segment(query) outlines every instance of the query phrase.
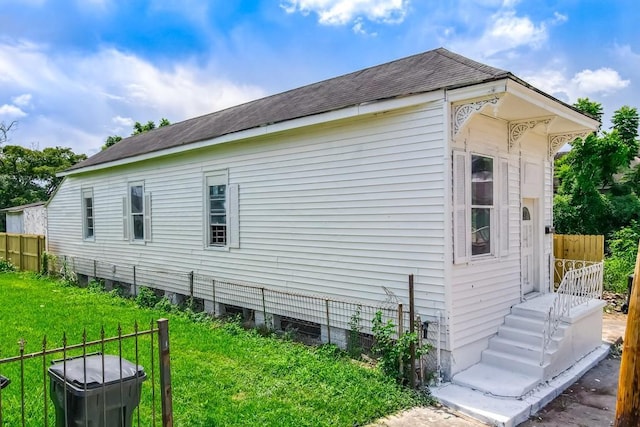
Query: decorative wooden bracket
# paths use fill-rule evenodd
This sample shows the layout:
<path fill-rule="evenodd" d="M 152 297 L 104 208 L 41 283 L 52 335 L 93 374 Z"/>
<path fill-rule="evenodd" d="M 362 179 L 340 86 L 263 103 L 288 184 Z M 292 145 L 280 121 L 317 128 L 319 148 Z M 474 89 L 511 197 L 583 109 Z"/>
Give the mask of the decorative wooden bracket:
<path fill-rule="evenodd" d="M 508 145 L 510 152 L 515 145 L 524 135 L 528 130 L 532 129 L 541 124 L 548 126 L 556 116 L 550 116 L 546 117 L 509 122 L 508 127 Z"/>
<path fill-rule="evenodd" d="M 554 154 L 564 145 L 573 141 L 578 138 L 584 138 L 593 132 L 592 130 L 584 130 L 575 132 L 556 134 L 552 134 L 548 135 L 548 148 L 549 158 L 553 158 Z"/>
<path fill-rule="evenodd" d="M 496 107 L 500 98 L 497 96 L 492 97 L 494 98 L 485 99 L 463 104 L 455 105 L 453 108 L 453 137 L 457 136 L 466 123 L 472 115 L 480 111 L 485 105 L 490 104 L 494 105 L 494 109 Z"/>

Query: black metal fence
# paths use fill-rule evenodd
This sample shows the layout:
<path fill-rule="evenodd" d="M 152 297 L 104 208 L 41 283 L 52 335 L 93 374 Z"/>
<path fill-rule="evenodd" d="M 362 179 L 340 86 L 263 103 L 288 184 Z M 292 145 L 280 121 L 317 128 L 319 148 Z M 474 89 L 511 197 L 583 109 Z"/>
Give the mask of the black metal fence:
<path fill-rule="evenodd" d="M 125 332 L 119 325 L 116 336 L 107 337 L 103 327 L 97 339 L 91 340 L 85 329 L 80 343 L 68 344 L 66 332 L 62 337 L 62 346 L 50 348 L 46 336 L 41 343 L 32 345 L 22 339 L 17 342 L 17 355 L 0 359 L 0 426 L 81 426 L 110 425 L 106 421 L 120 418 L 120 426 L 173 426 L 168 320 L 161 319 L 156 322 L 151 322 L 148 330 L 140 330 L 136 322 L 132 332 Z M 34 347 L 40 347 L 37 351 L 28 351 Z"/>
<path fill-rule="evenodd" d="M 381 313 L 383 322 L 391 321 L 397 326 L 397 335 L 409 331 L 410 319 L 409 297 L 400 298 L 385 287 L 383 300 L 375 301 L 364 299 L 360 301 L 343 300 L 273 288 L 268 286 L 227 279 L 190 271 L 179 271 L 142 265 L 117 264 L 100 260 L 71 256 L 58 256 L 54 267 L 57 272 L 85 283 L 93 278 L 104 279 L 107 289 L 119 287 L 125 294 L 137 295 L 142 286 L 154 289 L 173 303 L 178 304 L 188 301 L 200 311 L 205 311 L 215 316 L 240 315 L 247 326 L 264 326 L 285 333 L 293 333 L 304 342 L 310 344 L 330 343 L 354 352 L 370 350 L 373 341 L 372 321 L 377 312 Z M 441 317 L 437 315 L 420 319 L 419 326 L 430 325 L 420 330 L 421 342 L 433 349 L 420 360 L 423 373 L 427 371 L 436 379 L 440 377 L 440 353 L 444 335 Z"/>

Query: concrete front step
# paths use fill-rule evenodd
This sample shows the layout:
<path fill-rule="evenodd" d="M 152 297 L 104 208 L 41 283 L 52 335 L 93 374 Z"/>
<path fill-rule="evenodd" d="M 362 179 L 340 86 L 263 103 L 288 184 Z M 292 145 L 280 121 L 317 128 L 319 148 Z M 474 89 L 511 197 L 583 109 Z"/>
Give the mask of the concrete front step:
<path fill-rule="evenodd" d="M 529 356 L 523 356 L 489 348 L 489 349 L 482 351 L 481 363 L 505 369 L 509 371 L 518 372 L 530 376 L 537 377 L 540 382 L 544 377 L 545 369 L 549 364 L 546 360 L 541 367 L 539 353 L 537 357 Z"/>
<path fill-rule="evenodd" d="M 539 342 L 533 345 L 522 341 L 509 339 L 498 336 L 495 336 L 490 339 L 488 348 L 492 350 L 515 355 L 534 360 L 540 360 L 542 348 Z"/>
<path fill-rule="evenodd" d="M 505 369 L 484 363 L 479 363 L 459 373 L 452 378 L 452 383 L 495 396 L 502 397 L 520 397 L 532 390 L 541 382 L 539 378 L 518 371 L 514 371 Z"/>
<path fill-rule="evenodd" d="M 543 334 L 540 332 L 534 332 L 529 330 L 503 325 L 499 327 L 497 337 L 498 337 L 514 341 L 518 341 L 538 348 L 542 348 L 543 338 Z M 564 328 L 556 333 L 551 341 L 548 349 L 553 350 L 557 348 L 559 343 L 562 339 Z"/>
<path fill-rule="evenodd" d="M 504 325 L 519 329 L 530 331 L 536 333 L 542 333 L 544 326 L 544 319 L 531 318 L 524 315 L 516 315 L 512 313 L 505 316 Z"/>

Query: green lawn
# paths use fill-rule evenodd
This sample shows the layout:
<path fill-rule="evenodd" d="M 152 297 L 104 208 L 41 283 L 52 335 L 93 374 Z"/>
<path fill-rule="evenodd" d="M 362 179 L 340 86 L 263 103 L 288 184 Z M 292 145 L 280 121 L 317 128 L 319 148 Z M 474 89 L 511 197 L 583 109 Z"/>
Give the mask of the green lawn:
<path fill-rule="evenodd" d="M 136 307 L 134 302 L 102 293 L 97 293 L 20 273 L 2 273 L 0 279 L 0 358 L 18 355 L 18 339 L 26 339 L 26 354 L 42 350 L 43 335 L 47 335 L 47 348 L 61 345 L 64 331 L 67 335 L 68 344 L 80 343 L 85 328 L 88 340 L 99 339 L 102 325 L 107 336 L 116 336 L 119 323 L 124 333 L 132 332 L 136 320 L 146 330 L 153 319 L 169 317 L 174 418 L 175 426 L 352 426 L 365 424 L 402 408 L 418 405 L 425 400 L 401 388 L 378 372 L 322 349 L 314 349 L 298 344 L 260 336 L 237 327 L 212 323 L 195 323 L 179 315 Z M 25 361 L 27 425 L 42 425 L 43 399 L 43 366 L 41 357 Z M 20 384 L 19 363 L 0 364 L 0 373 L 13 381 L 2 393 L 2 415 L 5 425 L 18 425 L 20 418 Z M 150 425 L 151 379 L 144 383 L 141 407 L 142 425 Z M 150 376 L 149 339 L 140 339 L 140 362 Z M 132 340 L 122 351 L 126 358 L 135 362 Z M 104 353 L 118 354 L 118 346 L 108 345 Z M 49 405 L 49 419 L 53 421 L 53 406 Z M 47 365 L 61 354 L 47 358 Z"/>

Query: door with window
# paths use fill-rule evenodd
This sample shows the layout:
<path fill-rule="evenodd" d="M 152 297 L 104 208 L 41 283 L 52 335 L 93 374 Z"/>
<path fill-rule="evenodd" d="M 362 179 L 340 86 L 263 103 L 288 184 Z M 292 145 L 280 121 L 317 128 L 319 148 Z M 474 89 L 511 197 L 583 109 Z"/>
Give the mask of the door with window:
<path fill-rule="evenodd" d="M 535 291 L 538 287 L 537 269 L 536 267 L 537 263 L 536 251 L 537 245 L 536 218 L 535 203 L 535 199 L 523 199 L 521 229 L 521 268 L 522 286 L 523 294 L 527 294 Z"/>

